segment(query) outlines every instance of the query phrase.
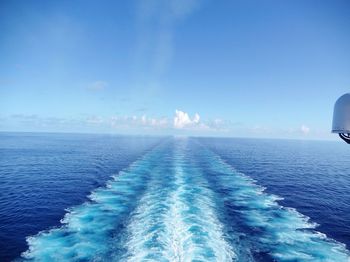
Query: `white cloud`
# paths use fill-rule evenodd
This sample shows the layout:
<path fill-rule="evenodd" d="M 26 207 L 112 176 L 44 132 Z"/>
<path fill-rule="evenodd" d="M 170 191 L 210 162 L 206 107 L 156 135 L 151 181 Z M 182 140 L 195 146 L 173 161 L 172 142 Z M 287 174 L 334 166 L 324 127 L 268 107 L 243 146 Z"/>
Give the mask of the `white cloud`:
<path fill-rule="evenodd" d="M 310 132 L 310 128 L 303 124 L 300 129 L 303 134 L 306 135 Z"/>
<path fill-rule="evenodd" d="M 192 116 L 184 111 L 176 110 L 173 118 L 167 117 L 158 117 L 134 114 L 130 115 L 116 115 L 112 116 L 84 115 L 77 117 L 64 118 L 51 116 L 42 116 L 31 114 L 16 114 L 0 116 L 3 129 L 6 125 L 12 127 L 30 131 L 34 130 L 47 131 L 53 131 L 58 130 L 70 132 L 87 132 L 110 132 L 132 134 L 178 134 L 201 135 L 229 136 L 244 137 L 279 138 L 321 139 L 334 140 L 338 137 L 331 134 L 329 130 L 315 127 L 311 128 L 304 124 L 292 127 L 274 127 L 262 125 L 249 125 L 239 122 L 233 122 L 218 118 L 202 120 L 198 112 Z"/>
<path fill-rule="evenodd" d="M 149 118 L 145 115 L 144 114 L 141 118 L 141 122 L 144 127 L 165 127 L 169 127 L 168 124 L 168 119 L 164 117 L 162 118 Z"/>
<path fill-rule="evenodd" d="M 104 122 L 103 118 L 97 116 L 94 116 L 87 118 L 86 121 L 88 124 L 102 124 Z"/>
<path fill-rule="evenodd" d="M 146 115 L 143 115 L 141 119 L 142 124 L 146 124 L 147 122 L 147 120 Z"/>
<path fill-rule="evenodd" d="M 174 128 L 180 129 L 185 128 L 197 126 L 200 126 L 200 117 L 198 113 L 197 112 L 191 120 L 190 116 L 187 113 L 180 110 L 176 110 L 175 112 L 174 121 L 173 119 Z"/>
<path fill-rule="evenodd" d="M 88 87 L 89 90 L 98 91 L 103 90 L 108 87 L 108 82 L 99 80 L 99 81 L 92 82 Z"/>
<path fill-rule="evenodd" d="M 198 113 L 196 113 L 193 120 L 194 123 L 199 123 L 200 119 L 200 117 Z"/>
<path fill-rule="evenodd" d="M 167 118 L 165 117 L 157 118 L 147 117 L 146 115 L 140 116 L 132 115 L 134 116 L 115 116 L 111 117 L 109 120 L 104 121 L 104 123 L 108 123 L 114 128 L 147 128 L 145 129 L 154 128 L 156 129 L 161 128 L 168 128 L 169 126 L 169 122 Z"/>

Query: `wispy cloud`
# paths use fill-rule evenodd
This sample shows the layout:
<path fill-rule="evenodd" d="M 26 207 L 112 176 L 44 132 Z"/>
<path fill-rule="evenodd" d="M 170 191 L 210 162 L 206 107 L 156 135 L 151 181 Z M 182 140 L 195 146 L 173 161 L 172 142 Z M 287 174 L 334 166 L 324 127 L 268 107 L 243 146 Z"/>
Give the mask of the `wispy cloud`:
<path fill-rule="evenodd" d="M 146 107 L 141 107 L 137 108 L 133 111 L 136 112 L 144 112 L 148 111 L 148 108 Z"/>
<path fill-rule="evenodd" d="M 169 135 L 174 134 L 197 135 L 205 135 L 243 137 L 278 138 L 287 138 L 336 139 L 336 136 L 332 136 L 329 130 L 313 127 L 312 129 L 307 125 L 296 126 L 292 127 L 273 127 L 260 124 L 254 125 L 250 125 L 238 122 L 227 121 L 221 118 L 209 119 L 204 119 L 197 113 L 190 115 L 185 111 L 179 110 L 175 110 L 173 117 L 161 116 L 151 116 L 146 114 L 101 116 L 95 115 L 66 118 L 50 116 L 41 116 L 34 114 L 15 114 L 7 116 L 2 116 L 1 124 L 6 124 L 13 127 L 21 127 L 22 130 L 51 131 L 55 132 L 60 130 L 72 132 L 104 132 L 134 134 L 160 134 Z"/>
<path fill-rule="evenodd" d="M 305 135 L 309 134 L 310 130 L 310 128 L 303 124 L 300 129 L 303 134 Z"/>
<path fill-rule="evenodd" d="M 68 130 L 73 131 L 83 123 L 83 121 L 79 119 L 50 116 L 41 116 L 34 114 L 14 114 L 3 118 L 3 121 L 7 123 L 8 126 L 13 127 L 21 127 L 20 131 L 21 130 L 30 131 L 53 131 Z"/>
<path fill-rule="evenodd" d="M 87 88 L 89 89 L 87 90 L 98 91 L 103 90 L 107 88 L 109 84 L 107 83 L 109 82 L 99 80 L 97 81 L 95 81 L 89 84 Z"/>
<path fill-rule="evenodd" d="M 153 70 L 152 76 L 153 80 L 157 82 L 162 75 L 168 68 L 173 56 L 174 50 L 174 38 L 176 25 L 187 17 L 199 7 L 199 1 L 195 0 L 171 0 L 167 1 L 159 0 L 140 0 L 138 5 L 137 16 L 140 23 L 140 33 L 137 50 L 137 55 L 136 59 L 137 63 L 140 61 L 140 57 L 147 53 L 147 54 L 152 53 L 153 55 L 150 60 L 151 64 L 149 65 Z"/>
<path fill-rule="evenodd" d="M 156 129 L 169 128 L 169 122 L 168 118 L 164 117 L 158 117 L 160 118 L 153 117 L 149 117 L 145 115 L 139 116 L 133 115 L 135 116 L 113 116 L 109 118 L 108 118 L 103 122 L 108 124 L 112 127 L 116 129 L 121 128 L 125 129 L 131 128 L 129 129 L 137 128 Z"/>
<path fill-rule="evenodd" d="M 93 117 L 88 117 L 86 120 L 87 123 L 90 124 L 100 124 L 104 123 L 104 119 L 101 117 L 95 116 L 91 116 Z"/>
<path fill-rule="evenodd" d="M 11 118 L 22 120 L 35 120 L 39 118 L 39 116 L 35 114 L 13 114 L 12 113 Z"/>

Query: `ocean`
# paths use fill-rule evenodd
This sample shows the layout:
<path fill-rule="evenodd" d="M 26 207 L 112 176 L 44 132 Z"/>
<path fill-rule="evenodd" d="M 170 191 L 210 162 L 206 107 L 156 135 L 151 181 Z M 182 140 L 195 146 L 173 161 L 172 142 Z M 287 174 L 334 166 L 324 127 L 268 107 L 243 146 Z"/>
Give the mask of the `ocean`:
<path fill-rule="evenodd" d="M 26 133 L 0 133 L 0 261 L 219 261 L 350 261 L 350 147 L 341 141 L 270 140 L 263 139 L 169 137 Z"/>

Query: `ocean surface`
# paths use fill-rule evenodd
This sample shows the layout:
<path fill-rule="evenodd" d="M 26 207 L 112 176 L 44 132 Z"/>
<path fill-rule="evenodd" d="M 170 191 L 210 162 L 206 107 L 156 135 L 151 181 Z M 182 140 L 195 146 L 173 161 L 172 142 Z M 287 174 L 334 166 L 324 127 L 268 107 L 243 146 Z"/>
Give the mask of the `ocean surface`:
<path fill-rule="evenodd" d="M 281 140 L 171 137 L 136 137 L 105 135 L 6 133 L 0 133 L 0 261 L 218 261 L 350 261 L 350 146 L 342 142 Z"/>

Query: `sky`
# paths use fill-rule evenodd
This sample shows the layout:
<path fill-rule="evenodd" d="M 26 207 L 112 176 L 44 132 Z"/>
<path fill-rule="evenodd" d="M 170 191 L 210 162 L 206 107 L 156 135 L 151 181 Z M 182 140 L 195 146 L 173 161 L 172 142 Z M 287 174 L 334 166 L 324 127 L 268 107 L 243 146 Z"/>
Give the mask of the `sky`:
<path fill-rule="evenodd" d="M 63 1 L 1 0 L 0 5 L 0 131 L 105 133 L 114 134 L 165 135 L 316 139 L 337 139 L 335 135 L 330 133 L 334 103 L 339 96 L 350 91 L 350 0 L 233 0 L 227 1 L 201 0 L 147 0 L 113 1 L 73 0 Z"/>

